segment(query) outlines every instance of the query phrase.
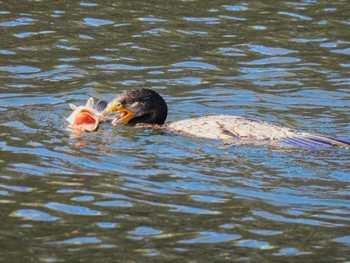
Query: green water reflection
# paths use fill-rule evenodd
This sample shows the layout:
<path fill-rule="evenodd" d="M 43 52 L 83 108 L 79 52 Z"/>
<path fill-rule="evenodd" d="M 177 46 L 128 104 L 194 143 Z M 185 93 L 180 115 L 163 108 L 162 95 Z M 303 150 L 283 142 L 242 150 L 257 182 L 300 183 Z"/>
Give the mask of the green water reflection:
<path fill-rule="evenodd" d="M 0 1 L 0 198 L 1 206 L 0 261 L 7 262 L 220 262 L 244 261 L 259 262 L 281 261 L 290 262 L 340 262 L 349 260 L 349 197 L 350 152 L 339 149 L 317 151 L 261 146 L 230 147 L 217 142 L 193 139 L 148 129 L 118 128 L 103 125 L 98 132 L 77 134 L 67 129 L 66 117 L 70 114 L 69 103 L 80 105 L 90 97 L 108 99 L 125 90 L 144 87 L 155 89 L 164 96 L 169 105 L 169 121 L 210 114 L 226 114 L 247 116 L 300 130 L 349 139 L 350 99 L 349 48 L 349 6 L 347 1 L 235 1 L 231 3 L 223 1 L 23 1 Z"/>

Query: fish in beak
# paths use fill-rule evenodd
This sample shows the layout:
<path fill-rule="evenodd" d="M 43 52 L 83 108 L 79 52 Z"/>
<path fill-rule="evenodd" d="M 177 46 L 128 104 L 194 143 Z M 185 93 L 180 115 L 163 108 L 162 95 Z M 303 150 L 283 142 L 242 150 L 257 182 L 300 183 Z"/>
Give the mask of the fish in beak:
<path fill-rule="evenodd" d="M 70 104 L 70 107 L 74 112 L 66 119 L 69 123 L 71 128 L 78 130 L 91 132 L 97 130 L 100 123 L 104 121 L 103 112 L 107 106 L 107 101 L 100 101 L 94 106 L 94 99 L 90 98 L 87 102 L 85 106 L 75 106 L 74 104 Z"/>

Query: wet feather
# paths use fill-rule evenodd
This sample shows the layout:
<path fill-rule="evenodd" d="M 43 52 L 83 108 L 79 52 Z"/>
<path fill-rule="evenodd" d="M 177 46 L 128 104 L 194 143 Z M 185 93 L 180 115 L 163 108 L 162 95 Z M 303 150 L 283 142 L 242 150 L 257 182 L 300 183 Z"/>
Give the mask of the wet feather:
<path fill-rule="evenodd" d="M 115 99 L 111 101 L 104 112 L 107 115 L 115 112 L 119 113 L 116 118 L 114 124 L 137 124 L 139 127 L 145 124 L 159 124 L 153 127 L 160 129 L 165 129 L 172 132 L 193 136 L 209 139 L 221 140 L 225 142 L 234 144 L 238 143 L 267 142 L 282 142 L 296 146 L 317 149 L 328 147 L 336 146 L 348 149 L 350 147 L 350 143 L 345 140 L 299 132 L 291 129 L 278 126 L 249 118 L 225 115 L 206 116 L 183 120 L 167 124 L 163 124 L 167 116 L 167 106 L 165 101 L 159 94 L 152 90 L 148 89 L 135 89 L 122 94 Z"/>

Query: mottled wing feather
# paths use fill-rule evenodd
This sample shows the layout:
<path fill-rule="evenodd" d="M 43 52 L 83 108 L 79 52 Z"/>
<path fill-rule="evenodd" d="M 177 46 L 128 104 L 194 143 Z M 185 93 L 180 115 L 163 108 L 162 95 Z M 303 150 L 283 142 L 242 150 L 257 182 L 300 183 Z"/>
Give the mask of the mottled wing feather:
<path fill-rule="evenodd" d="M 284 128 L 247 118 L 223 115 L 217 115 L 215 116 L 208 116 L 184 120 L 172 123 L 168 125 L 169 129 L 174 131 L 196 136 L 211 139 L 228 140 L 235 138 L 265 140 L 277 140 L 298 135 L 298 133 L 286 128 Z"/>
<path fill-rule="evenodd" d="M 222 115 L 218 115 L 214 116 L 208 116 L 184 120 L 172 123 L 167 125 L 167 128 L 173 131 L 194 136 L 211 139 L 216 139 L 224 141 L 230 141 L 240 139 L 239 141 L 242 142 L 246 141 L 250 143 L 254 140 L 259 141 L 278 141 L 297 146 L 315 149 L 316 148 L 323 148 L 333 146 L 338 146 L 344 148 L 349 148 L 350 144 L 348 141 L 331 138 L 305 133 L 301 133 L 287 128 L 281 127 L 252 119 L 243 117 Z"/>

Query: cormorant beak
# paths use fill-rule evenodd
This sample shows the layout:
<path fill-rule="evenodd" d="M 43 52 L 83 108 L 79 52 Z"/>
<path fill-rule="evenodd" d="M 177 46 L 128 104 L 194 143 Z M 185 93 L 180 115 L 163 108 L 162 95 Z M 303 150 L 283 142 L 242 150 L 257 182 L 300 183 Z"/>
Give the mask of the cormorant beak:
<path fill-rule="evenodd" d="M 113 102 L 109 104 L 103 114 L 108 114 L 116 112 L 119 113 L 113 120 L 111 123 L 113 125 L 123 124 L 127 124 L 130 120 L 134 118 L 134 115 L 132 111 L 124 107 L 125 106 L 118 102 Z"/>

